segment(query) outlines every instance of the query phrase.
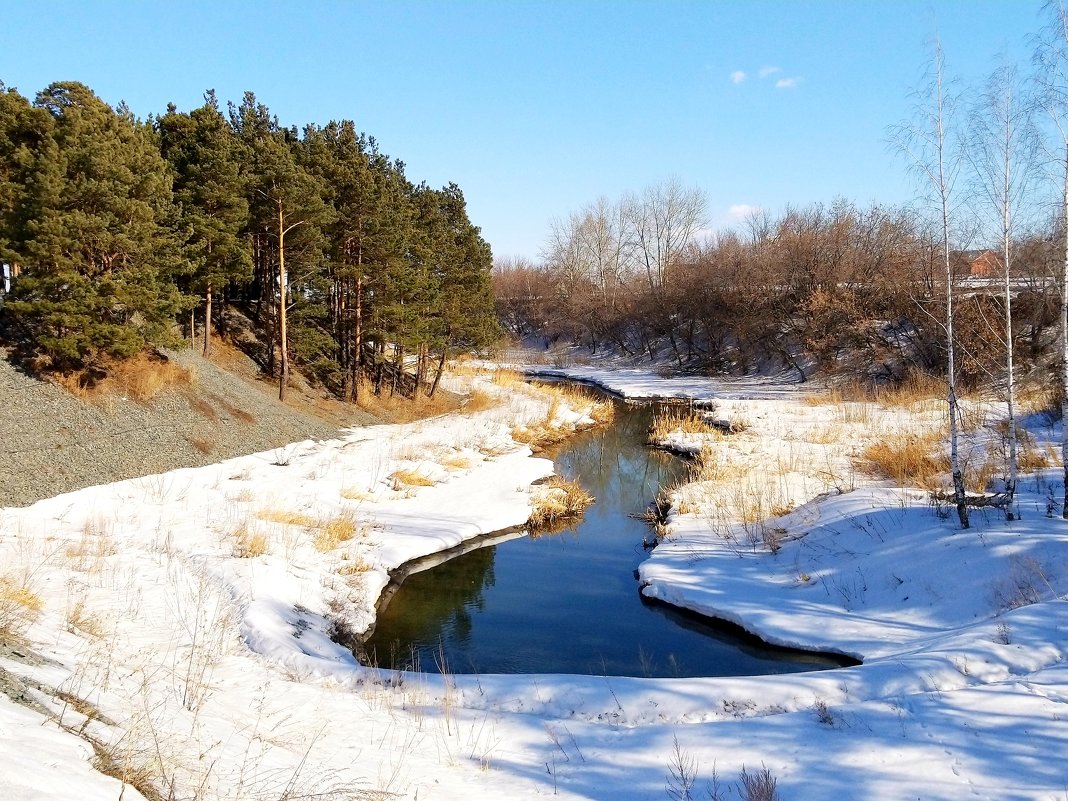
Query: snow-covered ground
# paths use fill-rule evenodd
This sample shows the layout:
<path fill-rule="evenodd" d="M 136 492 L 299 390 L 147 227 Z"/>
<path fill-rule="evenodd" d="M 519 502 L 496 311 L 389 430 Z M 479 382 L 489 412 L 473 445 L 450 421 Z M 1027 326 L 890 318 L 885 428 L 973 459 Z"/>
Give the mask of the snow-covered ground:
<path fill-rule="evenodd" d="M 860 667 L 786 676 L 660 680 L 574 676 L 446 676 L 392 673 L 362 667 L 328 637 L 332 619 L 365 629 L 390 567 L 527 519 L 533 482 L 553 469 L 509 436 L 514 425 L 581 424 L 584 413 L 517 386 L 482 385 L 510 398 L 502 407 L 407 425 L 354 430 L 346 437 L 86 490 L 0 513 L 0 618 L 21 631 L 23 644 L 0 649 L 3 687 L 16 675 L 52 718 L 0 696 L 0 798 L 120 798 L 120 782 L 90 769 L 91 739 L 113 764 L 111 772 L 179 799 L 298 798 L 516 799 L 555 795 L 574 799 L 664 799 L 681 792 L 680 773 L 696 777 L 692 798 L 742 798 L 738 772 L 768 768 L 783 799 L 1064 799 L 1068 785 L 1068 668 L 1066 664 L 1068 523 L 1045 515 L 1053 474 L 1028 476 L 1015 522 L 980 514 L 965 532 L 918 494 L 852 474 L 853 427 L 921 428 L 938 425 L 937 410 L 843 412 L 804 403 L 796 387 L 691 379 L 666 381 L 648 373 L 570 368 L 565 372 L 628 396 L 724 397 L 716 414 L 745 422 L 744 436 L 719 442 L 725 464 L 740 465 L 733 498 L 702 485 L 680 489 L 668 523 L 668 536 L 640 570 L 645 593 L 739 622 L 770 640 L 858 655 Z M 754 494 L 777 516 L 764 523 L 738 513 Z M 679 449 L 708 446 L 679 436 Z"/>

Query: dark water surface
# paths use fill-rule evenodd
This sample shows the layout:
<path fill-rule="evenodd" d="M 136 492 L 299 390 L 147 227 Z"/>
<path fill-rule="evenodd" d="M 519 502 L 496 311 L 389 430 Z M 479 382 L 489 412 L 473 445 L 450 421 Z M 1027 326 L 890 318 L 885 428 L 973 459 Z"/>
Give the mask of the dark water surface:
<path fill-rule="evenodd" d="M 578 479 L 597 500 L 581 521 L 558 533 L 512 539 L 472 551 L 405 578 L 379 614 L 373 636 L 365 643 L 368 660 L 382 667 L 456 673 L 560 673 L 664 677 L 756 675 L 802 671 L 841 666 L 836 658 L 770 647 L 732 627 L 642 599 L 634 572 L 646 555 L 641 541 L 652 536 L 647 524 L 629 515 L 642 513 L 662 485 L 669 485 L 686 473 L 684 461 L 644 445 L 654 407 L 618 403 L 613 425 L 580 434 L 552 454 L 558 474 Z"/>

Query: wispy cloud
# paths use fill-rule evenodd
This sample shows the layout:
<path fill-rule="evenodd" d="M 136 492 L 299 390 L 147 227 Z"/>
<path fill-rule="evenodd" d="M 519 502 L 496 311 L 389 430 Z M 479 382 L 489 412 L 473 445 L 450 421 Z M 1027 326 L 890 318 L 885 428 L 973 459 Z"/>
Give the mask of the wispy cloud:
<path fill-rule="evenodd" d="M 730 79 L 733 84 L 738 85 L 745 82 L 754 75 L 761 80 L 768 79 L 769 83 L 779 90 L 793 89 L 799 86 L 804 80 L 801 76 L 792 76 L 778 77 L 783 75 L 783 68 L 773 65 L 764 65 L 753 73 L 739 69 L 730 73 Z"/>
<path fill-rule="evenodd" d="M 728 209 L 727 216 L 728 221 L 733 222 L 741 221 L 753 214 L 760 211 L 762 207 L 743 203 L 731 205 Z"/>

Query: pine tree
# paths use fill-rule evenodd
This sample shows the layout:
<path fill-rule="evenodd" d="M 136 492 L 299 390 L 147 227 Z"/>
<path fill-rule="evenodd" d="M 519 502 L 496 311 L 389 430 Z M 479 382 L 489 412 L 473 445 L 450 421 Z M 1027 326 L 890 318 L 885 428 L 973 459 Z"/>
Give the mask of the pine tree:
<path fill-rule="evenodd" d="M 436 377 L 428 392 L 434 393 L 450 348 L 474 349 L 484 347 L 500 337 L 501 331 L 494 312 L 491 281 L 492 255 L 490 248 L 467 216 L 465 199 L 459 187 L 452 183 L 441 190 L 430 190 L 423 187 L 418 191 L 424 210 L 419 231 L 430 240 L 433 259 L 427 280 L 429 307 L 432 311 L 432 325 L 428 327 L 429 344 L 440 353 Z"/>
<path fill-rule="evenodd" d="M 174 199 L 178 206 L 179 226 L 187 238 L 186 254 L 192 265 L 191 288 L 204 298 L 203 355 L 210 355 L 213 300 L 213 293 L 233 282 L 246 281 L 251 277 L 252 265 L 248 244 L 240 235 L 248 222 L 249 210 L 239 166 L 237 144 L 226 120 L 220 111 L 214 91 L 205 94 L 205 104 L 189 113 L 178 113 L 172 104 L 157 122 L 162 152 L 174 171 Z"/>
<path fill-rule="evenodd" d="M 321 226 L 329 222 L 328 211 L 322 199 L 322 188 L 317 180 L 299 165 L 297 158 L 299 139 L 293 129 L 282 129 L 264 105 L 257 102 L 253 93 L 247 92 L 241 105 L 230 107 L 231 124 L 243 144 L 247 170 L 247 196 L 250 208 L 249 230 L 261 243 L 255 252 L 261 257 L 256 266 L 261 293 L 274 298 L 275 316 L 275 340 L 278 346 L 279 398 L 285 400 L 290 370 L 288 322 L 289 305 L 292 299 L 300 299 L 300 293 L 290 293 L 290 273 L 295 270 L 304 277 L 312 276 L 322 257 Z"/>
<path fill-rule="evenodd" d="M 24 267 L 7 308 L 8 313 L 30 333 L 38 349 L 59 368 L 84 366 L 104 355 L 128 357 L 150 343 L 167 341 L 172 320 L 184 303 L 174 281 L 183 268 L 174 234 L 170 170 L 160 155 L 151 130 L 123 109 L 113 110 L 81 83 L 55 83 L 39 94 L 35 104 L 53 118 L 51 135 L 41 141 L 35 154 L 29 200 L 34 217 L 26 222 L 24 238 L 15 247 Z"/>
<path fill-rule="evenodd" d="M 386 296 L 382 278 L 392 270 L 391 266 L 404 261 L 408 218 L 403 167 L 393 163 L 379 151 L 375 139 L 356 132 L 353 122 L 330 122 L 325 128 L 307 127 L 303 141 L 305 168 L 319 178 L 325 190 L 324 198 L 333 211 L 331 224 L 324 231 L 327 241 L 327 269 L 331 286 L 329 296 L 330 319 L 321 322 L 332 331 L 334 342 L 333 370 L 343 398 L 356 402 L 358 398 L 364 365 L 363 356 L 372 299 Z"/>
<path fill-rule="evenodd" d="M 51 138 L 52 118 L 42 109 L 35 108 L 29 101 L 14 89 L 7 89 L 0 81 L 0 262 L 8 262 L 14 275 L 18 274 L 20 257 L 17 246 L 27 238 L 27 225 L 34 215 L 34 207 L 31 189 L 34 179 L 34 169 L 38 153 Z"/>

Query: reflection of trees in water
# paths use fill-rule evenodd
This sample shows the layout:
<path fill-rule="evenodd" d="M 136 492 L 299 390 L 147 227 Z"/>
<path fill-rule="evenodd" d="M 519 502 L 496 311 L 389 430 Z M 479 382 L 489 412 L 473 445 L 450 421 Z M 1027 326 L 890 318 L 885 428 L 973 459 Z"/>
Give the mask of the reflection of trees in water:
<path fill-rule="evenodd" d="M 557 467 L 567 475 L 576 477 L 603 504 L 608 502 L 637 512 L 654 498 L 662 484 L 668 484 L 683 474 L 685 467 L 681 460 L 651 448 L 646 443 L 655 408 L 651 405 L 636 405 L 617 402 L 615 421 L 611 426 L 591 430 L 565 445 L 556 457 Z"/>
<path fill-rule="evenodd" d="M 469 641 L 472 627 L 472 610 L 484 609 L 484 591 L 495 583 L 494 564 L 496 545 L 471 551 L 404 580 L 404 603 L 389 604 L 380 614 L 375 631 L 389 631 L 391 636 L 388 642 L 374 635 L 365 644 L 367 652 L 377 664 L 383 667 L 404 668 L 421 659 L 434 659 L 441 632 L 451 631 L 450 639 L 462 646 Z M 412 654 L 408 645 L 399 653 L 397 643 L 421 644 L 419 654 Z"/>

